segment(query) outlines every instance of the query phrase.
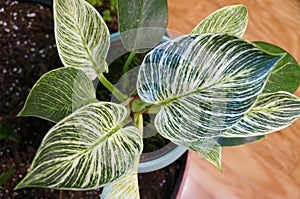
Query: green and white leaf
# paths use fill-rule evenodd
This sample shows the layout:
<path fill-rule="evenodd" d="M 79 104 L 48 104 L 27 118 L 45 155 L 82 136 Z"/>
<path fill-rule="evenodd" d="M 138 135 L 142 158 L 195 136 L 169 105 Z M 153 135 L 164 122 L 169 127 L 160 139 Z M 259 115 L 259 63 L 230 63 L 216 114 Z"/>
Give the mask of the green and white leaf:
<path fill-rule="evenodd" d="M 257 97 L 261 92 L 269 73 L 272 68 L 280 58 L 279 56 L 273 56 L 261 51 L 252 44 L 242 39 L 232 36 L 224 34 L 203 34 L 201 35 L 187 35 L 162 44 L 150 52 L 145 58 L 140 70 L 137 85 L 138 94 L 143 101 L 152 104 L 158 104 L 162 106 L 160 111 L 155 118 L 155 125 L 159 133 L 174 142 L 191 142 L 208 138 L 213 138 L 219 136 L 243 117 L 255 102 Z"/>
<path fill-rule="evenodd" d="M 201 140 L 190 142 L 177 142 L 177 144 L 178 144 L 196 152 L 212 164 L 217 167 L 220 172 L 222 170 L 221 165 L 222 153 L 222 149 L 220 145 L 213 139 L 203 139 Z"/>
<path fill-rule="evenodd" d="M 87 74 L 89 78 L 94 79 L 97 77 L 97 73 L 107 72 L 108 68 L 105 61 L 110 43 L 109 31 L 104 21 L 96 9 L 84 0 L 54 0 L 54 14 L 55 30 L 56 42 L 60 58 L 65 66 L 69 66 L 76 67 L 82 70 Z"/>
<path fill-rule="evenodd" d="M 251 110 L 237 123 L 226 131 L 223 135 L 227 137 L 242 137 L 263 135 L 277 131 L 282 129 L 288 126 L 294 121 L 300 117 L 300 99 L 296 96 L 287 92 L 280 91 L 275 93 L 267 93 L 259 95 L 257 101 Z"/>
<path fill-rule="evenodd" d="M 242 37 L 244 34 L 246 30 L 248 22 L 248 13 L 247 8 L 243 5 L 232 5 L 234 6 L 230 6 L 224 7 L 214 12 L 207 17 L 198 24 L 191 33 L 192 34 L 213 33 L 226 33 L 237 36 Z"/>
<path fill-rule="evenodd" d="M 131 52 L 142 53 L 147 51 L 157 45 L 165 33 L 168 19 L 168 9 L 167 0 L 152 1 L 142 0 L 118 0 L 118 16 L 119 28 L 121 39 L 126 50 Z"/>
<path fill-rule="evenodd" d="M 63 67 L 48 72 L 41 77 L 35 84 L 27 98 L 27 99 L 23 108 L 19 114 L 19 116 L 34 116 L 49 120 L 53 122 L 57 122 L 64 118 L 72 112 L 86 104 L 97 101 L 93 84 L 91 80 L 86 76 L 84 72 L 78 69 L 71 67 Z"/>
<path fill-rule="evenodd" d="M 142 149 L 142 138 L 141 134 L 137 128 L 132 126 L 124 127 L 128 118 L 128 113 L 126 107 L 116 104 L 108 102 L 99 102 L 86 105 L 65 118 L 55 125 L 46 135 L 41 145 L 25 178 L 18 184 L 16 188 L 33 187 L 43 187 L 59 189 L 79 190 L 94 189 L 108 184 L 122 177 L 132 167 L 133 163 L 140 154 Z"/>
<path fill-rule="evenodd" d="M 104 188 L 101 195 L 101 199 L 139 199 L 140 197 L 139 193 L 138 178 L 138 168 L 139 158 L 137 158 L 134 165 L 133 170 L 129 171 L 123 176 L 119 179 L 115 181 L 104 187 Z"/>
<path fill-rule="evenodd" d="M 274 68 L 270 73 L 267 83 L 263 91 L 263 93 L 271 93 L 279 91 L 286 91 L 292 93 L 296 91 L 300 84 L 300 67 L 296 60 L 287 52 L 280 48 L 271 44 L 263 42 L 255 42 L 256 47 L 257 46 L 261 49 L 269 53 L 271 53 L 277 55 L 283 55 L 282 59 L 278 62 Z"/>

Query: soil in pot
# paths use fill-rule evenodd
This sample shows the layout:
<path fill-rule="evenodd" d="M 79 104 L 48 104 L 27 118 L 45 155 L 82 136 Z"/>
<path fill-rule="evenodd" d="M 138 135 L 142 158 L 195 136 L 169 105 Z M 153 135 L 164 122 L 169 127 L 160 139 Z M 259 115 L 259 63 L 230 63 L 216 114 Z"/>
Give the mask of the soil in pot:
<path fill-rule="evenodd" d="M 60 191 L 49 189 L 36 188 L 24 189 L 14 191 L 13 189 L 18 182 L 26 175 L 28 169 L 44 135 L 53 124 L 37 118 L 20 118 L 15 116 L 21 109 L 29 92 L 33 85 L 39 78 L 44 73 L 55 68 L 62 66 L 57 53 L 54 39 L 52 10 L 37 4 L 19 2 L 7 0 L 8 1 L 0 1 L 0 90 L 0 124 L 4 124 L 9 129 L 19 135 L 21 139 L 19 143 L 6 139 L 0 139 L 0 174 L 14 167 L 15 172 L 4 184 L 0 186 L 0 198 L 29 198 L 33 199 L 38 198 L 98 198 L 102 190 L 80 191 Z M 163 169 L 150 173 L 139 175 L 141 198 L 155 199 L 156 198 L 169 198 L 172 192 L 181 168 L 181 162 L 184 158 Z"/>

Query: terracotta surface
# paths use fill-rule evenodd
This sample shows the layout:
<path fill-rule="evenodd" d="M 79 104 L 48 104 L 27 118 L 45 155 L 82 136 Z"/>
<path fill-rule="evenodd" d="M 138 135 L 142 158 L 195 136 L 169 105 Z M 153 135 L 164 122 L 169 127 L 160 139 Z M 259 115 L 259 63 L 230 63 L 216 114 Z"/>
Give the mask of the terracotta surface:
<path fill-rule="evenodd" d="M 182 185 L 178 199 L 206 199 L 210 198 L 221 199 L 234 199 L 238 198 L 247 199 L 259 198 L 266 199 L 300 199 L 300 120 L 297 120 L 293 125 L 279 132 L 267 135 L 266 139 L 243 146 L 223 148 L 222 174 L 215 168 L 195 153 L 189 153 L 188 160 L 189 164 L 185 174 L 185 181 Z M 189 33 L 198 22 L 213 11 L 223 6 L 242 3 L 248 7 L 249 13 L 249 24 L 244 38 L 254 41 L 265 41 L 278 45 L 289 52 L 300 62 L 300 0 L 207 0 L 169 0 L 169 28 L 177 31 L 181 33 Z M 300 97 L 300 87 L 296 93 Z"/>

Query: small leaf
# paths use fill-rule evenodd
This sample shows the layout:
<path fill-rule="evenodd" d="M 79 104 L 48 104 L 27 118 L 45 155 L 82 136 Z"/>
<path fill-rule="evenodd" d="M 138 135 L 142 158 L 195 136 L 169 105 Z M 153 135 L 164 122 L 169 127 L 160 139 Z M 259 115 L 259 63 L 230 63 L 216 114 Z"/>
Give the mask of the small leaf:
<path fill-rule="evenodd" d="M 282 129 L 286 127 L 292 123 L 292 122 L 300 117 L 300 99 L 296 96 L 287 92 L 280 91 L 275 93 L 267 93 L 259 95 L 258 99 L 254 106 L 250 110 L 240 121 L 226 131 L 222 136 L 231 137 L 239 137 L 258 136 L 263 135 L 277 131 Z"/>
<path fill-rule="evenodd" d="M 201 155 L 201 156 L 212 164 L 216 167 L 217 167 L 220 172 L 222 170 L 221 166 L 222 150 L 221 146 L 213 139 L 204 139 L 200 140 L 191 142 L 178 142 L 178 144 L 186 147 L 189 149 L 194 151 Z"/>
<path fill-rule="evenodd" d="M 262 50 L 275 55 L 284 55 L 281 59 L 270 73 L 268 80 L 265 87 L 263 91 L 263 93 L 271 93 L 279 91 L 286 91 L 292 93 L 296 91 L 300 84 L 300 67 L 297 62 L 289 53 L 278 47 L 268 43 L 262 42 L 255 42 L 255 45 Z"/>
<path fill-rule="evenodd" d="M 138 173 L 138 163 L 139 158 L 138 157 L 132 170 L 128 171 L 127 174 L 126 174 L 119 179 L 115 181 L 104 187 L 104 188 L 101 195 L 101 199 L 138 199 L 140 198 L 139 194 L 138 177 L 137 173 Z"/>
<path fill-rule="evenodd" d="M 32 187 L 43 187 L 59 189 L 79 190 L 92 189 L 98 188 L 114 181 L 123 176 L 133 164 L 136 158 L 140 155 L 142 148 L 142 138 L 141 134 L 137 128 L 132 126 L 124 127 L 123 126 L 127 120 L 128 115 L 126 107 L 117 104 L 106 102 L 100 102 L 89 104 L 79 109 L 56 124 L 46 135 L 41 145 L 25 178 L 18 184 L 16 188 Z"/>
<path fill-rule="evenodd" d="M 232 5 L 234 6 L 230 6 L 224 7 L 218 10 L 211 14 L 199 23 L 194 29 L 191 33 L 192 34 L 213 33 L 226 33 L 237 36 L 242 37 L 245 31 L 246 31 L 248 20 L 248 13 L 247 8 L 243 5 Z"/>
<path fill-rule="evenodd" d="M 255 102 L 257 97 L 261 92 L 269 73 L 272 68 L 280 58 L 280 56 L 275 56 L 264 53 L 247 41 L 225 34 L 204 34 L 200 35 L 187 35 L 162 44 L 150 52 L 145 58 L 140 70 L 137 85 L 138 94 L 143 101 L 152 104 L 158 104 L 162 106 L 160 111 L 155 118 L 155 125 L 159 133 L 169 140 L 176 142 L 180 141 L 189 142 L 221 136 L 224 131 L 239 121 L 244 114 L 248 111 Z"/>
<path fill-rule="evenodd" d="M 95 94 L 95 90 L 92 81 L 82 71 L 72 67 L 63 67 L 50 71 L 42 76 L 36 83 L 28 96 L 25 104 L 23 108 L 19 114 L 19 116 L 34 116 L 49 120 L 50 121 L 57 122 L 64 118 L 75 110 L 86 104 L 97 101 Z"/>
<path fill-rule="evenodd" d="M 109 31 L 104 21 L 96 9 L 84 0 L 54 0 L 54 14 L 55 30 L 56 42 L 60 58 L 65 66 L 69 66 L 76 67 L 83 70 L 87 74 L 90 79 L 95 79 L 98 73 L 107 72 L 108 70 L 107 65 L 105 61 L 110 42 Z"/>
<path fill-rule="evenodd" d="M 16 169 L 12 168 L 7 171 L 1 173 L 0 176 L 0 186 L 2 186 L 8 179 L 12 177 L 12 176 L 15 172 L 15 170 Z"/>
<path fill-rule="evenodd" d="M 132 51 L 138 53 L 145 52 L 154 47 L 160 41 L 162 37 L 165 33 L 165 29 L 167 25 L 168 11 L 167 0 L 152 1 L 140 0 L 118 0 L 118 10 L 119 28 L 121 39 L 126 50 L 131 52 Z"/>

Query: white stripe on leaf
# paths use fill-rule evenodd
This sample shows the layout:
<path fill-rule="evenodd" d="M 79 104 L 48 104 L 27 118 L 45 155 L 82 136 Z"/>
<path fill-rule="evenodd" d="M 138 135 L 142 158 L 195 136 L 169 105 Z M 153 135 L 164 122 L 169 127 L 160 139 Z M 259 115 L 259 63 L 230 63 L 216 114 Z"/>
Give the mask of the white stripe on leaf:
<path fill-rule="evenodd" d="M 256 100 L 257 96 L 261 93 L 267 77 L 274 64 L 280 59 L 280 56 L 274 56 L 263 52 L 247 41 L 231 36 L 224 34 L 204 34 L 202 35 L 191 35 L 183 36 L 172 41 L 164 43 L 153 50 L 146 56 L 139 72 L 139 76 L 137 86 L 138 93 L 141 99 L 148 103 L 155 104 L 160 104 L 162 107 L 155 119 L 155 125 L 159 133 L 165 137 L 173 141 L 178 142 L 183 140 L 187 142 L 209 138 L 217 137 L 240 120 L 240 119 L 250 108 Z"/>
<path fill-rule="evenodd" d="M 137 128 L 132 126 L 123 127 L 124 123 L 127 119 L 128 115 L 126 107 L 117 104 L 106 102 L 100 102 L 87 105 L 79 109 L 55 125 L 46 135 L 33 161 L 28 173 L 22 181 L 18 184 L 17 188 L 28 187 L 43 187 L 59 189 L 81 190 L 98 188 L 116 180 L 123 176 L 131 167 L 136 158 L 140 155 L 142 148 L 142 138 L 141 134 Z"/>
<path fill-rule="evenodd" d="M 280 130 L 288 126 L 294 121 L 300 117 L 300 100 L 298 97 L 287 92 L 280 91 L 275 93 L 266 93 L 259 95 L 258 99 L 254 106 L 250 110 L 241 120 L 229 129 L 223 134 L 226 137 L 243 137 L 264 135 L 270 133 Z"/>
<path fill-rule="evenodd" d="M 109 46 L 110 41 L 108 29 L 104 21 L 96 9 L 85 1 L 83 0 L 54 0 L 54 16 L 55 28 L 56 42 L 60 58 L 65 66 L 77 67 L 84 71 L 90 79 L 95 79 L 97 75 L 97 72 L 107 72 L 108 70 L 107 65 L 105 61 Z"/>
<path fill-rule="evenodd" d="M 131 169 L 123 176 L 119 179 L 115 181 L 104 187 L 104 188 L 101 195 L 101 199 L 117 199 L 115 198 L 122 199 L 139 199 L 140 197 L 139 193 L 138 178 L 138 166 L 139 160 L 139 156 L 135 161 L 135 162 Z"/>
<path fill-rule="evenodd" d="M 57 122 L 59 121 L 79 108 L 86 104 L 97 101 L 95 94 L 95 90 L 92 81 L 82 71 L 72 67 L 63 67 L 48 72 L 41 77 L 35 84 L 27 98 L 26 102 L 23 108 L 19 114 L 19 116 L 34 116 L 42 118 L 53 122 Z"/>
<path fill-rule="evenodd" d="M 191 33 L 192 34 L 213 33 L 226 33 L 237 36 L 242 37 L 246 30 L 247 25 L 248 21 L 248 15 L 247 8 L 243 5 L 232 5 L 234 6 L 230 6 L 224 7 L 214 12 L 207 17 L 198 24 Z"/>
<path fill-rule="evenodd" d="M 221 147 L 217 142 L 216 140 L 212 139 L 202 139 L 200 140 L 193 141 L 191 142 L 186 141 L 180 142 L 182 141 L 176 142 L 177 144 L 183 146 L 198 153 L 199 154 L 208 161 L 215 166 L 221 171 L 222 148 Z"/>

